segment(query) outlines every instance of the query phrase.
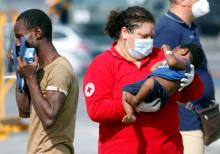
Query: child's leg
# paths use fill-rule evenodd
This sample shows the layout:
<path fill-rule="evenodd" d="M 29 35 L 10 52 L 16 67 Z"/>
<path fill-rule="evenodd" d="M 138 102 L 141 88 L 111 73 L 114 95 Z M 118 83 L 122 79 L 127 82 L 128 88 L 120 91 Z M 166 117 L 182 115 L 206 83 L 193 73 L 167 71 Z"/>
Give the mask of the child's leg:
<path fill-rule="evenodd" d="M 140 88 L 137 94 L 135 95 L 129 94 L 131 93 L 126 93 L 126 101 L 133 106 L 137 106 L 137 105 L 145 100 L 148 96 L 152 90 L 154 85 L 154 80 L 153 78 L 149 78 L 145 80 L 145 81 Z"/>
<path fill-rule="evenodd" d="M 128 103 L 127 104 L 126 97 L 125 93 L 127 93 L 128 92 L 123 92 L 123 96 L 122 101 L 124 110 L 126 114 L 123 118 L 122 121 L 124 123 L 130 123 L 135 121 L 136 120 L 136 116 L 135 118 L 133 107 Z"/>

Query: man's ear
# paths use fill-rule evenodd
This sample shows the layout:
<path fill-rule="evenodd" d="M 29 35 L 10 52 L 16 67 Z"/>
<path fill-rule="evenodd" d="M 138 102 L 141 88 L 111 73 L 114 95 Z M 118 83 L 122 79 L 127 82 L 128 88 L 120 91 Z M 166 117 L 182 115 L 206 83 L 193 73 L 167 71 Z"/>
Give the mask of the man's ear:
<path fill-rule="evenodd" d="M 36 39 L 41 39 L 43 36 L 43 32 L 41 28 L 39 27 L 35 27 L 33 33 L 34 31 L 34 37 L 35 35 Z"/>

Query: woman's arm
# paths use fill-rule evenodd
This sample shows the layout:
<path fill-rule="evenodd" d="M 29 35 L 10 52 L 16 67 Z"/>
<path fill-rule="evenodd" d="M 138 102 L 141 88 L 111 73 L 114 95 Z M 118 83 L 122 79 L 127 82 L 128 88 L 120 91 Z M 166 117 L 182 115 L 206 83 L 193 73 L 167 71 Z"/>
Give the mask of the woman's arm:
<path fill-rule="evenodd" d="M 86 104 L 87 110 L 89 116 L 93 121 L 100 122 L 106 122 L 121 121 L 121 120 L 125 114 L 123 110 L 122 103 L 122 97 L 119 99 L 113 98 L 113 92 L 114 94 L 113 88 L 116 83 L 114 81 L 115 75 L 114 77 L 113 70 L 112 61 L 107 61 L 109 60 L 105 58 L 97 57 L 89 67 L 86 74 L 84 78 L 83 89 L 85 97 Z"/>

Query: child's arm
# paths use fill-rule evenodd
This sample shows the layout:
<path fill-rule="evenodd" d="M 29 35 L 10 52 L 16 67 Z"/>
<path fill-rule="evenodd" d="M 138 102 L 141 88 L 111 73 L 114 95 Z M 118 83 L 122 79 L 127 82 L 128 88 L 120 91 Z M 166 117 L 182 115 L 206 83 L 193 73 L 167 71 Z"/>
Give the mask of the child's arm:
<path fill-rule="evenodd" d="M 183 58 L 179 58 L 175 57 L 171 50 L 170 51 L 170 47 L 167 45 L 163 45 L 162 47 L 165 53 L 166 61 L 169 66 L 173 68 L 187 70 L 188 64 L 187 65 L 187 60 Z"/>

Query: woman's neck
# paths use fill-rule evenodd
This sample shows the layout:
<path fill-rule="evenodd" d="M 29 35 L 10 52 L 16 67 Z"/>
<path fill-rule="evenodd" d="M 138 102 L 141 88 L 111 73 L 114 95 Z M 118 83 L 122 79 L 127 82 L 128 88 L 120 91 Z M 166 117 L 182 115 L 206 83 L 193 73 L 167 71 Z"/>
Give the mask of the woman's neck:
<path fill-rule="evenodd" d="M 137 61 L 137 60 L 133 58 L 128 54 L 127 50 L 128 50 L 125 45 L 125 43 L 120 40 L 119 40 L 116 45 L 115 48 L 116 50 L 122 57 L 131 62 L 133 62 Z"/>
<path fill-rule="evenodd" d="M 116 45 L 115 48 L 115 49 L 121 56 L 127 60 L 127 61 L 132 62 L 139 68 L 140 68 L 141 64 L 141 60 L 138 60 L 133 58 L 128 54 L 127 49 L 125 45 L 125 42 L 124 42 L 120 40 L 119 40 Z"/>

